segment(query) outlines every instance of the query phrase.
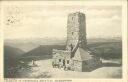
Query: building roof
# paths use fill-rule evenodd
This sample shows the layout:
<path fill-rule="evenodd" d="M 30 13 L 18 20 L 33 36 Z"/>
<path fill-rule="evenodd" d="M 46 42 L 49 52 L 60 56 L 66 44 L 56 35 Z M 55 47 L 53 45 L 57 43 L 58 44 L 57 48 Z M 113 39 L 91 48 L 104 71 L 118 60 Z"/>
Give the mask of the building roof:
<path fill-rule="evenodd" d="M 81 48 L 78 48 L 73 58 L 74 60 L 78 60 L 82 61 L 92 59 L 93 58 L 92 55 L 90 55 L 89 51 L 85 50 Z"/>

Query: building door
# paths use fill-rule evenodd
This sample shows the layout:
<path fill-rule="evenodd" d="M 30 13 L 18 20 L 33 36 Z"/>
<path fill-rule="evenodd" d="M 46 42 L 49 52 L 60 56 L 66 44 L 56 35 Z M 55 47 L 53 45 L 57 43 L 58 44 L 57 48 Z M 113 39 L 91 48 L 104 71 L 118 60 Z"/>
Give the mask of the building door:
<path fill-rule="evenodd" d="M 65 66 L 65 60 L 63 60 L 63 66 Z"/>

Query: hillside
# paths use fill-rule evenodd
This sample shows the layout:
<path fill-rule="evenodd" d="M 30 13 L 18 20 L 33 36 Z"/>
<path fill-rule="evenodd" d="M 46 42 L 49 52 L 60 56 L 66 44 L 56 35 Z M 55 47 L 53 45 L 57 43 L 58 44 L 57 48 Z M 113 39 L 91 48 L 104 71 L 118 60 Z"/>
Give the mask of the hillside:
<path fill-rule="evenodd" d="M 114 59 L 118 58 L 122 58 L 122 42 L 94 42 L 89 44 L 88 43 L 88 48 L 92 53 L 101 57 L 101 58 L 110 59 L 116 58 Z"/>
<path fill-rule="evenodd" d="M 5 58 L 9 57 L 12 58 L 16 58 L 20 56 L 25 53 L 24 51 L 17 48 L 5 45 L 4 48 L 4 54 Z"/>
<path fill-rule="evenodd" d="M 4 72 L 5 72 L 5 74 L 4 77 L 13 77 L 14 75 L 12 76 L 13 73 L 12 73 L 12 69 L 15 68 L 19 64 L 18 58 L 21 57 L 22 54 L 24 54 L 24 52 L 21 50 L 17 48 L 11 47 L 11 46 L 4 46 Z M 12 74 L 11 74 L 12 73 Z"/>
<path fill-rule="evenodd" d="M 39 59 L 48 59 L 52 58 L 52 50 L 55 49 L 65 49 L 65 45 L 42 45 L 38 46 L 38 47 L 33 49 L 26 53 L 22 55 L 22 58 L 30 58 L 35 57 Z"/>

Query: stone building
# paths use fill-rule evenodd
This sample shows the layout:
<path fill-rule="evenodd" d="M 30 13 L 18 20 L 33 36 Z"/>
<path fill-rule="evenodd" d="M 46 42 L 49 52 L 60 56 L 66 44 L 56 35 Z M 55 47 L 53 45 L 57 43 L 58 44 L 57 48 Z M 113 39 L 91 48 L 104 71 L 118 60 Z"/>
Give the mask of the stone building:
<path fill-rule="evenodd" d="M 78 12 L 74 13 L 72 13 L 68 15 L 67 28 L 67 37 L 66 46 L 66 50 L 59 50 L 53 49 L 53 59 L 52 63 L 53 67 L 62 68 L 66 69 L 64 70 L 82 71 L 90 71 L 88 70 L 93 69 L 95 68 L 101 64 L 100 58 L 93 55 L 91 55 L 91 54 L 87 49 L 86 31 L 86 27 L 85 14 Z"/>

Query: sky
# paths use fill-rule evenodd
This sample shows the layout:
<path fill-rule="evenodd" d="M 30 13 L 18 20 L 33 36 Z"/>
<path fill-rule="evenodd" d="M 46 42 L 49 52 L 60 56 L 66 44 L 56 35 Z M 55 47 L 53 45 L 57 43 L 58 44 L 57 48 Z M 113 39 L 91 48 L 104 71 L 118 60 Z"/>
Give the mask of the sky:
<path fill-rule="evenodd" d="M 21 5 L 11 5 L 13 6 L 8 6 L 4 7 L 4 16 L 5 14 L 4 23 L 5 27 L 4 28 L 4 35 L 5 39 L 31 38 L 38 38 L 51 37 L 62 38 L 67 36 L 67 18 L 69 13 L 80 12 L 84 13 L 86 16 L 86 26 L 87 36 L 88 38 L 101 37 L 101 38 L 108 37 L 116 37 L 121 36 L 122 16 L 122 10 L 121 6 L 94 6 L 76 5 L 48 5 L 50 6 L 44 5 Z"/>

